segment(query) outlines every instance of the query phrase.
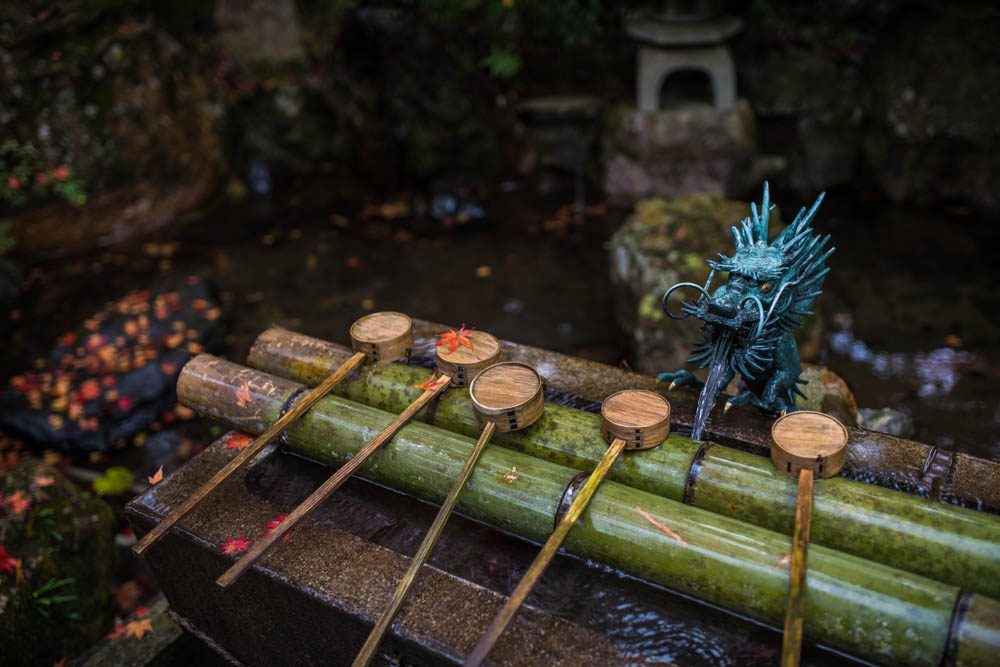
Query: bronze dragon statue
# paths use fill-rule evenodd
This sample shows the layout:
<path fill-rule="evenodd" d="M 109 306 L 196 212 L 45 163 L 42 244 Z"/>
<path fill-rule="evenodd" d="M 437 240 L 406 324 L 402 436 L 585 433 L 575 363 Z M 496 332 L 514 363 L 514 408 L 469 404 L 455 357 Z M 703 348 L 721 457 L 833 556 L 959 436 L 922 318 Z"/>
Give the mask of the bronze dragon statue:
<path fill-rule="evenodd" d="M 659 380 L 671 382 L 670 388 L 677 386 L 701 387 L 692 438 L 699 440 L 710 411 L 720 392 L 739 372 L 748 388 L 726 402 L 725 412 L 734 406 L 750 403 L 767 412 L 782 413 L 795 410 L 795 394 L 799 394 L 801 367 L 793 331 L 802 324 L 821 288 L 828 269 L 824 264 L 834 249 L 825 249 L 830 237 L 816 235 L 810 225 L 824 197 L 821 193 L 810 209 L 802 208 L 791 224 L 768 244 L 770 203 L 768 186 L 765 182 L 760 211 L 751 203 L 751 216 L 732 228 L 735 246 L 732 257 L 719 253 L 720 261 L 706 260 L 711 270 L 704 286 L 688 282 L 675 284 L 666 291 L 662 301 L 665 312 L 674 320 L 693 316 L 703 321 L 702 340 L 696 344 L 687 363 L 700 363 L 701 368 L 709 367 L 707 380 L 703 384 L 688 370 L 659 374 Z M 681 302 L 680 314 L 673 314 L 667 306 L 672 293 L 683 287 L 693 288 L 700 293 L 695 303 Z M 717 272 L 729 272 L 728 281 L 710 293 L 711 283 Z"/>

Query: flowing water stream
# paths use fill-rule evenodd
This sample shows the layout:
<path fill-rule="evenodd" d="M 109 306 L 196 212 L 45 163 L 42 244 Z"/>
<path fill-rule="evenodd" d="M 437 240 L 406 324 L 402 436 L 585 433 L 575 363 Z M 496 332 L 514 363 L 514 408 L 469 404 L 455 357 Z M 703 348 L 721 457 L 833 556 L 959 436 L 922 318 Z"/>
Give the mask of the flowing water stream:
<path fill-rule="evenodd" d="M 726 382 L 728 364 L 727 355 L 731 347 L 733 331 L 725 328 L 716 341 L 715 347 L 707 378 L 699 396 L 691 438 L 700 441 L 703 430 L 712 409 L 721 390 Z"/>

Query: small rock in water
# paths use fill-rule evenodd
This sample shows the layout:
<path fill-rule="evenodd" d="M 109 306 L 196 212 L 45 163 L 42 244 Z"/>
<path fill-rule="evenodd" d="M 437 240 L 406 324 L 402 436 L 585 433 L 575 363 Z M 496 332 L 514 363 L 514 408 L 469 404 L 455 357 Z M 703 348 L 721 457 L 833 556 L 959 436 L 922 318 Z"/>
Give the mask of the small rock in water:
<path fill-rule="evenodd" d="M 901 411 L 886 407 L 887 408 L 873 409 L 862 408 L 858 410 L 859 416 L 859 425 L 866 429 L 891 435 L 902 438 L 912 438 L 916 431 L 913 418 Z"/>

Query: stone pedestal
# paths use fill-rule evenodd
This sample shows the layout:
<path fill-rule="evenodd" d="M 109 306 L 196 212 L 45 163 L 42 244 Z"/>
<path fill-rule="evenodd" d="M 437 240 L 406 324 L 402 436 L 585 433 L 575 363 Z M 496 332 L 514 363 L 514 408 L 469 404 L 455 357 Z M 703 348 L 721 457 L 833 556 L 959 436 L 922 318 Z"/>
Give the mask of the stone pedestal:
<path fill-rule="evenodd" d="M 731 109 L 721 110 L 705 106 L 665 111 L 645 112 L 623 107 L 616 110 L 606 125 L 603 139 L 604 189 L 610 204 L 630 204 L 643 197 L 672 197 L 696 193 L 720 193 L 732 196 L 740 195 L 752 188 L 759 177 L 755 161 L 756 149 L 753 112 L 745 100 L 738 100 Z"/>

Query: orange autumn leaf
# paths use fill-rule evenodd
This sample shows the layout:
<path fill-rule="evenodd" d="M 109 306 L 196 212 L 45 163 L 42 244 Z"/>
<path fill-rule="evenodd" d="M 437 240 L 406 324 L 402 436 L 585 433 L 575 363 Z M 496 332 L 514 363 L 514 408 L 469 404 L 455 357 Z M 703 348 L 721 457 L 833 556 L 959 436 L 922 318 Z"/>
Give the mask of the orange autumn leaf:
<path fill-rule="evenodd" d="M 125 625 L 124 630 L 125 635 L 141 639 L 144 634 L 152 631 L 152 619 L 146 618 L 144 619 L 132 621 Z"/>
<path fill-rule="evenodd" d="M 437 334 L 440 339 L 435 345 L 435 347 L 447 344 L 449 352 L 454 352 L 460 345 L 464 345 L 472 349 L 473 345 L 469 339 L 469 335 L 472 330 L 465 328 L 464 322 L 457 332 L 452 328 L 449 332 L 444 334 Z"/>
<path fill-rule="evenodd" d="M 441 379 L 435 380 L 438 371 L 434 371 L 431 376 L 430 376 L 422 382 L 414 385 L 414 387 L 426 391 L 435 391 L 438 387 Z"/>
<path fill-rule="evenodd" d="M 251 401 L 248 382 L 243 382 L 240 389 L 236 390 L 237 402 L 238 407 L 246 407 Z"/>
<path fill-rule="evenodd" d="M 244 449 L 253 441 L 252 437 L 242 432 L 229 433 L 225 438 L 226 444 L 226 449 L 237 449 L 242 451 Z"/>
<path fill-rule="evenodd" d="M 163 477 L 163 465 L 161 465 L 155 473 L 151 476 L 147 476 L 149 483 L 154 485 L 161 481 Z"/>
<path fill-rule="evenodd" d="M 112 640 L 117 639 L 124 631 L 124 626 L 122 624 L 120 619 L 116 618 L 115 621 L 115 630 L 107 634 L 106 637 L 107 639 Z"/>
<path fill-rule="evenodd" d="M 222 554 L 233 554 L 245 550 L 252 544 L 252 540 L 246 540 L 246 535 L 244 534 L 237 538 L 227 538 L 226 542 L 222 550 Z"/>
<path fill-rule="evenodd" d="M 29 508 L 32 501 L 24 496 L 21 490 L 17 490 L 10 496 L 6 498 L 5 502 L 10 505 L 14 514 L 20 514 Z"/>

